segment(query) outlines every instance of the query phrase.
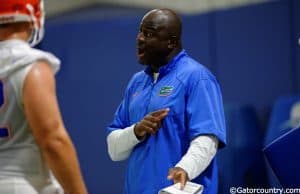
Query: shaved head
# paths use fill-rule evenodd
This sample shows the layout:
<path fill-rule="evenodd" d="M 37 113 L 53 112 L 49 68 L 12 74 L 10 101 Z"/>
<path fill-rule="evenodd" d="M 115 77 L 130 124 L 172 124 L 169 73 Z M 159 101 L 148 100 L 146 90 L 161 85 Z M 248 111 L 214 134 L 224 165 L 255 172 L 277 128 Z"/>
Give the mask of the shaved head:
<path fill-rule="evenodd" d="M 143 17 L 143 21 L 149 17 L 150 17 L 152 21 L 154 21 L 161 26 L 162 26 L 167 30 L 168 34 L 172 37 L 177 37 L 178 41 L 181 37 L 182 26 L 180 17 L 172 10 L 168 9 L 155 9 L 150 11 Z"/>

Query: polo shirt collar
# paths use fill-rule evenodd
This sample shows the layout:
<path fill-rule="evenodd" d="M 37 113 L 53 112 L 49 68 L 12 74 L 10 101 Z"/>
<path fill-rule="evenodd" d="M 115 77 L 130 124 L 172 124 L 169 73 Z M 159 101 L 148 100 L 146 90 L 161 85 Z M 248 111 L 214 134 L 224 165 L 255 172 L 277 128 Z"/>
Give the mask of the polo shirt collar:
<path fill-rule="evenodd" d="M 184 56 L 187 55 L 186 51 L 183 49 L 174 57 L 173 58 L 169 63 L 159 68 L 159 75 L 161 76 L 166 74 L 176 67 L 176 65 L 179 60 L 180 59 Z M 145 73 L 152 76 L 153 73 L 151 67 L 149 66 L 145 69 Z"/>

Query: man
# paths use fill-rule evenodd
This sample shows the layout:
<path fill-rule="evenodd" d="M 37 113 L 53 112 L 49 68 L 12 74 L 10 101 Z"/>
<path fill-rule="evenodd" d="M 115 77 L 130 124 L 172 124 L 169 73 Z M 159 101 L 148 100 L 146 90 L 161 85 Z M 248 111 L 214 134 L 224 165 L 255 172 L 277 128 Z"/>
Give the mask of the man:
<path fill-rule="evenodd" d="M 87 193 L 82 177 L 75 150 L 70 138 L 64 126 L 59 109 L 56 96 L 54 75 L 59 69 L 60 61 L 53 55 L 30 47 L 29 42 L 32 46 L 37 44 L 42 38 L 43 21 L 44 17 L 43 12 L 43 0 L 2 0 L 0 4 L 0 104 L 0 193 L 7 194 L 52 194 L 56 193 L 81 194 Z M 64 191 L 60 188 L 63 187 Z"/>
<path fill-rule="evenodd" d="M 117 110 L 113 121 L 108 128 L 108 135 L 107 140 L 110 157 L 115 161 L 123 160 L 129 158 L 128 167 L 126 174 L 125 194 L 155 194 L 162 188 L 180 181 L 182 188 L 188 179 L 204 185 L 204 194 L 217 194 L 217 167 L 215 156 L 217 149 L 225 145 L 225 127 L 221 94 L 219 86 L 214 76 L 204 67 L 188 56 L 181 46 L 181 20 L 171 9 L 154 9 L 146 14 L 142 19 L 137 39 L 137 53 L 139 63 L 146 65 L 146 69 L 134 75 L 127 87 L 124 98 Z"/>

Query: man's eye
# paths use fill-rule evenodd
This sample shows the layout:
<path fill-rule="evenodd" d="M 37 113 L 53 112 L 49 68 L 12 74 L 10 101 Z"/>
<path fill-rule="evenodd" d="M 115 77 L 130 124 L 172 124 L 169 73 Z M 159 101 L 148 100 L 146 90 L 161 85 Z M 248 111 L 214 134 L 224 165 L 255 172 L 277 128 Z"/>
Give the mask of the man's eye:
<path fill-rule="evenodd" d="M 153 36 L 153 33 L 149 32 L 146 32 L 145 35 L 145 37 L 149 38 Z"/>

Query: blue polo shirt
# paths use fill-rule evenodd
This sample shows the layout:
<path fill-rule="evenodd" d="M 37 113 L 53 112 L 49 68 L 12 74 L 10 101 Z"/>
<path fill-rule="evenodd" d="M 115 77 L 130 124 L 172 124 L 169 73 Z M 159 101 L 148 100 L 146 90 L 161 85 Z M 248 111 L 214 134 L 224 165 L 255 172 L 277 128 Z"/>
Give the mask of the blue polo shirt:
<path fill-rule="evenodd" d="M 154 111 L 165 108 L 169 108 L 170 110 L 167 116 L 163 121 L 161 127 L 155 135 L 149 137 L 135 146 L 129 158 L 126 174 L 125 189 L 125 194 L 157 194 L 160 189 L 173 184 L 167 178 L 169 168 L 174 167 L 186 152 L 189 147 L 189 143 L 196 137 L 200 135 L 213 135 L 219 139 L 219 147 L 223 147 L 226 142 L 226 133 L 223 106 L 221 93 L 219 85 L 215 77 L 203 66 L 188 56 L 186 52 L 183 50 L 167 64 L 159 69 L 159 76 L 156 83 L 154 82 L 151 70 L 149 67 L 144 71 L 139 72 L 134 75 L 129 83 L 123 100 L 117 110 L 113 121 L 108 128 L 108 133 L 114 130 L 125 128 L 141 120 L 147 114 Z M 217 194 L 218 175 L 216 159 L 215 157 L 206 170 L 198 177 L 192 181 L 199 183 L 204 185 L 204 194 Z"/>

